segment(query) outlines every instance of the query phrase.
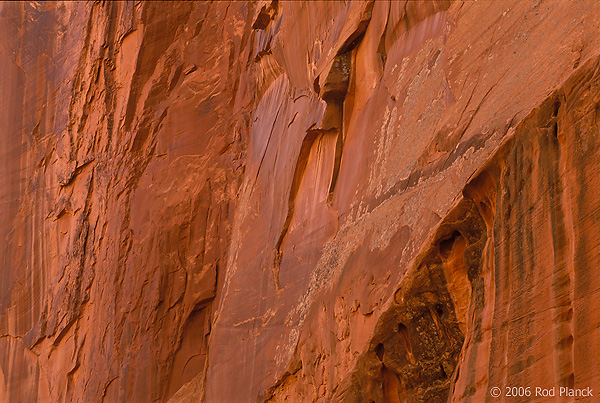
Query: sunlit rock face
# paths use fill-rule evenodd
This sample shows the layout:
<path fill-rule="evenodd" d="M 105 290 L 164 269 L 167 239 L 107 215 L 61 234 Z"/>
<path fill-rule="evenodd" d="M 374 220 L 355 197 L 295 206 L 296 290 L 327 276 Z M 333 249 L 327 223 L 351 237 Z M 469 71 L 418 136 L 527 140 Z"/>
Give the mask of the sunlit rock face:
<path fill-rule="evenodd" d="M 556 397 L 537 395 L 535 388 L 589 388 L 600 394 L 600 34 L 600 3 L 595 1 L 511 2 L 406 1 L 298 2 L 5 2 L 0 7 L 0 402 L 473 402 L 492 401 L 491 388 L 522 387 L 533 388 L 524 401 L 555 401 Z"/>

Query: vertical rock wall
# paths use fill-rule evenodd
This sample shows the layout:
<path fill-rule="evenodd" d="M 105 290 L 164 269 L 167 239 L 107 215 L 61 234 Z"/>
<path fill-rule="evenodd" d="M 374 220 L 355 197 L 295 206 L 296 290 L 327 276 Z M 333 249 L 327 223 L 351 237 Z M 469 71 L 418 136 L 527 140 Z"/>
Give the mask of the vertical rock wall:
<path fill-rule="evenodd" d="M 303 402 L 496 401 L 488 392 L 495 386 L 595 388 L 600 394 L 598 291 L 600 201 L 599 197 L 600 5 L 592 0 L 544 2 L 357 1 L 353 2 L 8 2 L 0 4 L 0 265 L 0 402 Z M 527 401 L 552 401 L 534 395 Z"/>
<path fill-rule="evenodd" d="M 236 112 L 235 93 L 244 98 L 238 65 L 242 65 L 247 6 L 240 4 L 229 9 L 226 4 L 140 2 L 5 2 L 0 15 L 2 34 L 2 173 L 2 212 L 0 356 L 4 402 L 165 401 L 183 385 L 204 372 L 213 299 L 217 289 L 217 274 L 225 264 L 245 143 L 246 109 Z"/>

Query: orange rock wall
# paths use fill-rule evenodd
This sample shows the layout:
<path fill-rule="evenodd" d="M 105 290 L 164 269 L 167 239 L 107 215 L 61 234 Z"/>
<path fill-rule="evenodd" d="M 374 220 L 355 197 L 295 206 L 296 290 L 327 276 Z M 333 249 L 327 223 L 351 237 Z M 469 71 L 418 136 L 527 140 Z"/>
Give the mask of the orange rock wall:
<path fill-rule="evenodd" d="M 543 2 L 356 1 L 352 2 L 8 2 L 0 4 L 0 263 L 0 401 L 13 402 L 333 402 L 499 402 L 488 393 L 493 386 L 600 388 L 598 292 L 600 187 L 600 2 Z M 526 401 L 553 401 L 534 395 Z"/>

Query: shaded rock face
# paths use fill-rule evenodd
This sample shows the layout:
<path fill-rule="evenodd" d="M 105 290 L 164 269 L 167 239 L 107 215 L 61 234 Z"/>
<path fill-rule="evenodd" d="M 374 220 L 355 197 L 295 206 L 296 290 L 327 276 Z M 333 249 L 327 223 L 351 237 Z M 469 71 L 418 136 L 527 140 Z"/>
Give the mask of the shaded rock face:
<path fill-rule="evenodd" d="M 0 4 L 0 264 L 0 402 L 446 402 L 496 401 L 488 391 L 496 386 L 600 388 L 599 238 L 600 208 L 600 4 L 596 2 L 492 2 L 402 1 L 310 2 L 259 1 L 255 2 L 25 2 Z M 534 393 L 525 401 L 552 401 Z"/>

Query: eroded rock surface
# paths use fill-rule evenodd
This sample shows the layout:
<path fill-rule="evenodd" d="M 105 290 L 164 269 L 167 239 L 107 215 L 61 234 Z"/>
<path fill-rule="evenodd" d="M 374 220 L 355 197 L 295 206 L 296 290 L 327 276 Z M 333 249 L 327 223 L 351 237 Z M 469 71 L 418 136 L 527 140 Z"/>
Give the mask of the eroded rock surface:
<path fill-rule="evenodd" d="M 363 1 L 343 2 L 8 2 L 0 5 L 0 240 L 0 402 L 470 402 L 491 401 L 490 388 L 511 386 L 591 388 L 600 393 L 600 275 L 600 196 L 600 2 L 537 2 Z M 554 401 L 534 394 L 526 401 Z"/>

